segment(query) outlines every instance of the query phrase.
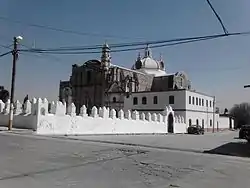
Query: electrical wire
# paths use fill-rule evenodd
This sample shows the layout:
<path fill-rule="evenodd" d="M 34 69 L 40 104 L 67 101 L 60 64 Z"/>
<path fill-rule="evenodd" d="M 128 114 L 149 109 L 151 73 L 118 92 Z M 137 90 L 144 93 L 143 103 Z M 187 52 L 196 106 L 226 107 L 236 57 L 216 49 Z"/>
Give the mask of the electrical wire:
<path fill-rule="evenodd" d="M 119 52 L 132 51 L 144 49 L 144 47 L 135 47 L 148 44 L 156 44 L 149 47 L 153 48 L 157 48 L 182 44 L 207 40 L 226 37 L 230 36 L 245 35 L 249 35 L 250 31 L 246 31 L 248 32 L 242 32 L 223 34 L 217 35 L 213 35 L 197 37 L 181 38 L 168 40 L 144 42 L 128 44 L 122 45 L 121 43 L 118 48 L 130 46 L 134 47 L 134 48 L 117 49 L 111 50 L 109 51 L 112 52 Z M 100 53 L 100 48 L 98 47 L 89 48 L 79 47 L 80 48 L 76 48 L 60 49 L 62 48 L 53 49 L 47 50 L 49 49 L 35 49 L 19 50 L 22 51 L 37 53 L 59 54 L 69 55 L 84 54 L 91 54 Z M 87 49 L 99 50 L 97 51 L 86 51 L 84 50 L 89 50 Z"/>
<path fill-rule="evenodd" d="M 11 51 L 4 53 L 0 55 L 0 57 L 2 57 L 11 53 L 13 52 Z"/>
<path fill-rule="evenodd" d="M 228 34 L 228 32 L 222 21 L 222 20 L 214 8 L 209 0 L 206 0 L 208 4 L 212 10 L 219 22 L 224 32 L 224 34 Z"/>
<path fill-rule="evenodd" d="M 130 39 L 131 41 L 131 38 L 123 36 L 108 35 L 104 35 L 95 33 L 82 32 L 70 30 L 66 29 L 58 28 L 50 26 L 38 24 L 24 22 L 19 20 L 10 19 L 10 18 L 4 16 L 0 16 L 0 20 L 1 20 L 18 24 L 27 25 L 25 26 L 40 28 L 40 29 L 44 29 L 54 31 L 66 33 L 71 34 L 83 36 L 89 36 L 96 37 L 107 38 L 124 39 Z"/>

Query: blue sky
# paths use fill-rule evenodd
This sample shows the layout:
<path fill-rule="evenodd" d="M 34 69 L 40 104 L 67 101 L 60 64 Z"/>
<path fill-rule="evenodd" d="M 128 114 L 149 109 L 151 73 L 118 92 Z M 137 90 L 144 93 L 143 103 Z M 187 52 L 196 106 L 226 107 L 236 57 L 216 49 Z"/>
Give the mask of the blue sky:
<path fill-rule="evenodd" d="M 140 0 L 136 1 L 128 0 L 103 0 L 60 0 L 55 1 L 47 0 L 1 0 L 0 15 L 25 22 L 45 25 L 60 28 L 95 34 L 83 36 L 30 27 L 0 20 L 0 45 L 10 45 L 13 36 L 20 35 L 24 37 L 23 44 L 31 47 L 33 43 L 38 48 L 100 44 L 106 41 L 110 43 L 129 42 L 145 40 L 157 40 L 215 34 L 222 34 L 222 29 L 205 0 Z M 185 71 L 191 80 L 193 88 L 212 95 L 216 95 L 219 107 L 229 107 L 236 103 L 250 101 L 250 90 L 243 89 L 243 85 L 250 83 L 250 36 L 240 36 L 214 40 L 157 49 L 153 49 L 153 55 L 157 60 L 162 52 L 168 72 Z M 71 71 L 71 65 L 75 63 L 82 64 L 88 59 L 99 58 L 100 54 L 88 55 L 55 55 L 51 56 L 39 55 L 29 55 L 21 54 L 17 66 L 16 98 L 23 100 L 25 95 L 46 97 L 50 100 L 57 100 L 59 80 L 68 80 Z M 223 19 L 225 25 L 230 32 L 246 31 L 250 30 L 249 15 L 250 0 L 210 0 Z M 127 67 L 131 67 L 137 57 L 138 51 L 112 54 L 112 63 Z M 0 58 L 1 67 L 0 72 L 0 85 L 10 88 L 11 56 Z M 0 47 L 0 54 L 9 50 Z"/>

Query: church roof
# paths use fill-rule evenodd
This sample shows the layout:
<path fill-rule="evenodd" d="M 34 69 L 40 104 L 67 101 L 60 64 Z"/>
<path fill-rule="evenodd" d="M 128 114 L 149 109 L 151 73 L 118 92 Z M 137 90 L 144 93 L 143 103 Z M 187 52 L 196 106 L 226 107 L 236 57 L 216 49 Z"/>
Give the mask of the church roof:
<path fill-rule="evenodd" d="M 163 76 L 168 74 L 165 71 L 164 64 L 162 60 L 158 61 L 154 59 L 153 59 L 151 50 L 150 49 L 148 45 L 147 46 L 145 49 L 144 56 L 145 57 L 141 58 L 140 54 L 139 54 L 137 59 L 135 63 L 132 67 L 133 70 L 137 70 L 137 71 L 156 76 Z"/>

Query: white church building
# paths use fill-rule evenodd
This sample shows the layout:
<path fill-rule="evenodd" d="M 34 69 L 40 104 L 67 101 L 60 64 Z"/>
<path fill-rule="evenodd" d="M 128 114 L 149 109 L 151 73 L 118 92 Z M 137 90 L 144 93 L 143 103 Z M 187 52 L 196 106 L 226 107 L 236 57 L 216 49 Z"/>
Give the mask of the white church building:
<path fill-rule="evenodd" d="M 195 125 L 200 125 L 207 131 L 218 131 L 233 128 L 233 122 L 232 118 L 219 116 L 216 112 L 216 106 L 215 97 L 195 91 L 191 86 L 191 82 L 185 72 L 167 73 L 166 66 L 162 58 L 155 60 L 148 45 L 145 49 L 143 57 L 139 54 L 131 69 L 130 69 L 111 63 L 111 51 L 108 45 L 104 44 L 102 51 L 101 60 L 89 60 L 80 66 L 76 64 L 72 66 L 72 74 L 68 81 L 60 81 L 59 100 L 50 102 L 46 99 L 35 98 L 31 101 L 26 101 L 23 108 L 19 101 L 15 101 L 14 112 L 14 127 L 32 129 L 39 134 L 116 134 L 125 134 L 186 133 L 188 126 Z M 10 99 L 5 103 L 0 100 L 0 125 L 7 125 L 8 121 L 10 105 Z"/>

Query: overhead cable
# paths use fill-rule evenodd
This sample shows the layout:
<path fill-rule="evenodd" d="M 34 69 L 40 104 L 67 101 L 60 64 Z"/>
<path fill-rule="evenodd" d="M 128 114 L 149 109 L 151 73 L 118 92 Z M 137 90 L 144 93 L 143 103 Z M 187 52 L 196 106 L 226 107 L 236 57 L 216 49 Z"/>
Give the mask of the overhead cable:
<path fill-rule="evenodd" d="M 219 22 L 224 32 L 224 34 L 228 34 L 228 32 L 222 21 L 222 20 L 214 8 L 209 0 L 206 0 L 208 4 L 212 10 Z"/>

